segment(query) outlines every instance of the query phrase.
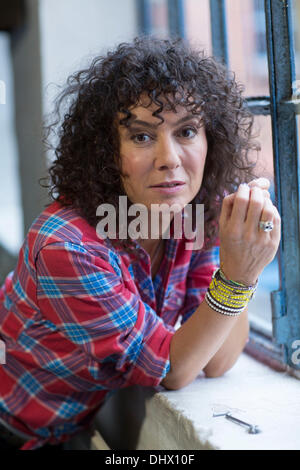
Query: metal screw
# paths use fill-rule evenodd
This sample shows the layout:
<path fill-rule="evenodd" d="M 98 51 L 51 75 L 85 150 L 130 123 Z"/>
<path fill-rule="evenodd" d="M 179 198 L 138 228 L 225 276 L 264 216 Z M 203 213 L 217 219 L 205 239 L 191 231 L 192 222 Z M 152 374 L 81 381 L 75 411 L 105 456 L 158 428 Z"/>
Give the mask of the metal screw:
<path fill-rule="evenodd" d="M 256 434 L 261 432 L 261 431 L 257 425 L 254 425 L 241 420 L 233 416 L 230 412 L 226 412 L 226 413 L 213 414 L 213 417 L 224 416 L 231 421 L 236 423 L 240 425 L 248 427 L 248 433 L 252 434 Z"/>

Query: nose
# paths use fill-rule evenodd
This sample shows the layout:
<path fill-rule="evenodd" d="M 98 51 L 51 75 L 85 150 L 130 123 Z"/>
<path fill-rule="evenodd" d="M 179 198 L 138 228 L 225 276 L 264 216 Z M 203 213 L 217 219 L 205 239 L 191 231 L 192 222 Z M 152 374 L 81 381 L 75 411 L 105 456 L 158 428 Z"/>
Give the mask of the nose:
<path fill-rule="evenodd" d="M 154 164 L 156 169 L 162 170 L 167 169 L 174 169 L 180 166 L 181 162 L 180 155 L 180 149 L 177 142 L 174 141 L 171 136 L 164 136 L 158 141 L 157 148 L 155 154 L 155 162 Z"/>

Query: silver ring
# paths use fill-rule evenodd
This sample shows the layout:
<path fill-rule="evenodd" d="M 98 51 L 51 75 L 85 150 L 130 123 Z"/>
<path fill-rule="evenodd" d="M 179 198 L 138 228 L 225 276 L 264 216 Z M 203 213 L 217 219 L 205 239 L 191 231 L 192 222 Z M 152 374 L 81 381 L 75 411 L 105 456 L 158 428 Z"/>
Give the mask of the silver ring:
<path fill-rule="evenodd" d="M 273 230 L 274 226 L 274 225 L 272 221 L 260 221 L 259 224 L 259 228 L 263 230 L 264 232 L 268 232 Z"/>

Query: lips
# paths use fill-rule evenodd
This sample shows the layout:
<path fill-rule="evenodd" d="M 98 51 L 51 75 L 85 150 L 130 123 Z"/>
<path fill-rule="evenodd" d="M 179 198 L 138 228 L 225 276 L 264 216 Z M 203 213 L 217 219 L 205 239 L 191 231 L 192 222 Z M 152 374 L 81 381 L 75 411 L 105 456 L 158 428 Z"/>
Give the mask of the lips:
<path fill-rule="evenodd" d="M 173 181 L 167 181 L 159 183 L 155 185 L 149 186 L 152 187 L 173 187 L 182 185 L 186 184 L 182 181 L 175 180 Z"/>

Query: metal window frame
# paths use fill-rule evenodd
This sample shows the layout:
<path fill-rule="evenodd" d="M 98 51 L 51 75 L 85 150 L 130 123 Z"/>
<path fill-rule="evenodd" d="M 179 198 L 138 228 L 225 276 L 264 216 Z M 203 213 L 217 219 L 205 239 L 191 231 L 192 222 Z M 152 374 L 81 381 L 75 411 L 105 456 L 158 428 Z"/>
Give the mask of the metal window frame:
<path fill-rule="evenodd" d="M 226 65 L 228 65 L 228 51 L 227 28 L 225 2 L 224 0 L 210 0 L 210 10 L 211 30 L 212 50 L 215 57 Z"/>
<path fill-rule="evenodd" d="M 279 369 L 287 367 L 296 369 L 300 368 L 293 357 L 295 351 L 293 347 L 300 338 L 300 255 L 299 192 L 299 164 L 296 121 L 296 114 L 299 114 L 299 100 L 293 99 L 292 92 L 295 74 L 292 21 L 291 12 L 292 6 L 290 2 L 279 0 L 264 0 L 270 96 L 247 98 L 247 103 L 253 114 L 258 115 L 270 115 L 272 124 L 272 135 L 274 162 L 274 176 L 275 192 L 282 223 L 282 236 L 278 253 L 279 263 L 280 289 L 271 293 L 273 339 L 276 344 L 271 344 L 271 338 L 258 329 L 254 321 L 250 322 L 251 328 L 249 341 L 245 349 L 248 353 Z M 213 54 L 228 66 L 228 52 L 225 9 L 225 0 L 210 0 L 211 23 Z"/>
<path fill-rule="evenodd" d="M 295 77 L 291 11 L 292 7 L 291 2 L 286 0 L 264 0 L 269 82 L 270 96 L 247 97 L 247 105 L 255 115 L 270 115 L 272 124 L 272 135 L 274 162 L 274 181 L 276 198 L 282 222 L 282 235 L 278 252 L 280 284 L 279 290 L 271 292 L 273 338 L 260 331 L 254 321 L 250 321 L 251 331 L 245 351 L 279 370 L 300 369 L 300 364 L 295 363 L 293 356 L 295 352 L 294 342 L 300 340 L 300 218 L 299 210 L 300 179 L 296 119 L 296 115 L 300 113 L 300 100 L 293 96 L 293 84 Z M 225 0 L 210 0 L 211 31 L 213 55 L 228 66 L 228 50 Z M 168 0 L 169 24 L 169 34 L 184 37 L 185 33 L 184 16 L 184 0 Z M 147 29 L 143 26 L 143 33 L 151 34 L 151 25 Z M 139 0 L 140 4 L 149 6 L 149 0 Z"/>
<path fill-rule="evenodd" d="M 176 36 L 184 38 L 185 36 L 185 23 L 184 4 L 184 0 L 168 0 L 168 16 L 169 28 L 169 32 L 171 36 Z"/>
<path fill-rule="evenodd" d="M 147 35 L 151 34 L 152 27 L 151 26 L 151 12 L 149 0 L 137 0 L 137 8 L 138 24 L 139 34 Z"/>
<path fill-rule="evenodd" d="M 168 30 L 170 36 L 185 37 L 185 23 L 184 4 L 185 0 L 166 0 L 167 4 L 168 16 Z M 148 35 L 152 33 L 151 20 L 151 4 L 150 0 L 137 0 L 138 22 L 139 33 L 144 35 Z"/>

